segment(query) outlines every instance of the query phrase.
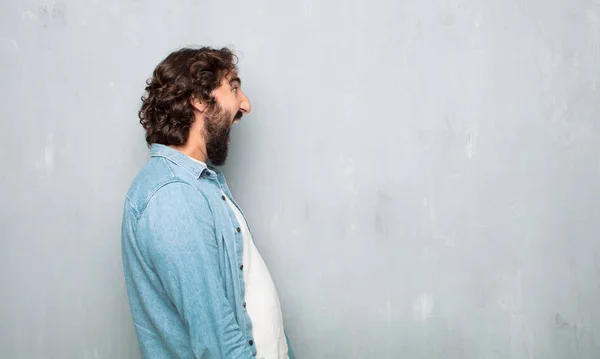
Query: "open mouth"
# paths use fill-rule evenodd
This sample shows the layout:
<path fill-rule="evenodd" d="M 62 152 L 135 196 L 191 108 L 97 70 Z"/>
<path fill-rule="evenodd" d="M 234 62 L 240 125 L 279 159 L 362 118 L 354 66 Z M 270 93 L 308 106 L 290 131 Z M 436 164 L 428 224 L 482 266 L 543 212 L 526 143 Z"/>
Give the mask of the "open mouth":
<path fill-rule="evenodd" d="M 233 120 L 233 124 L 235 124 L 239 123 L 243 115 L 244 114 L 240 111 L 238 111 L 238 112 L 235 116 Z"/>

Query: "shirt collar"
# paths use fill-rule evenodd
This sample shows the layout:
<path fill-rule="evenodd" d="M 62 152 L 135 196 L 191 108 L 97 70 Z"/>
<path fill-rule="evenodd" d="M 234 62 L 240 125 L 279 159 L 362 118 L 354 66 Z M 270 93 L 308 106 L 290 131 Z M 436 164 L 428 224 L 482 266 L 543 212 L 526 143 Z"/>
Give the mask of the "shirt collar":
<path fill-rule="evenodd" d="M 217 169 L 202 162 L 193 160 L 183 153 L 168 146 L 155 143 L 150 146 L 150 155 L 153 157 L 162 157 L 167 159 L 191 173 L 198 180 L 204 171 L 217 175 L 220 173 Z"/>

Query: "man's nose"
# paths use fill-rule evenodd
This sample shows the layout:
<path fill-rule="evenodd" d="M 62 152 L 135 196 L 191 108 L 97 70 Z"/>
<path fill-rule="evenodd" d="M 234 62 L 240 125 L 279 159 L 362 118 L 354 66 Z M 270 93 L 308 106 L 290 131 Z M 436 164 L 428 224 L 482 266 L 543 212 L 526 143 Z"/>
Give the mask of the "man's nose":
<path fill-rule="evenodd" d="M 250 101 L 246 95 L 242 93 L 242 96 L 240 106 L 240 111 L 245 114 L 249 114 L 251 111 L 251 105 Z"/>

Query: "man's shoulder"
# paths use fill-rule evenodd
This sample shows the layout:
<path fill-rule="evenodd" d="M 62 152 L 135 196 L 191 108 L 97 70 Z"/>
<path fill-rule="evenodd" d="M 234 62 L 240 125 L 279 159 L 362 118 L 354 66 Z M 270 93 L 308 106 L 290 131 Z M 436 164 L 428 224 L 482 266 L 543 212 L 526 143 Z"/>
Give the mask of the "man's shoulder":
<path fill-rule="evenodd" d="M 160 191 L 164 191 L 166 187 L 171 187 L 178 184 L 193 189 L 191 179 L 183 173 L 167 159 L 160 157 L 152 157 L 139 172 L 133 181 L 127 193 L 126 200 L 133 209 L 140 215 L 144 210 L 152 199 Z"/>

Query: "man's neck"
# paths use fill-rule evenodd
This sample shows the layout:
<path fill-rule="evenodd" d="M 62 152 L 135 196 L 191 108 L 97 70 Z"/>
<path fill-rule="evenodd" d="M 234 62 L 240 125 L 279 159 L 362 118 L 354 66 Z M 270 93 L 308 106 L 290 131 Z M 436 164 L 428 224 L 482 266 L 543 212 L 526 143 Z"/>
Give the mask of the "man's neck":
<path fill-rule="evenodd" d="M 172 148 L 177 150 L 192 158 L 204 163 L 206 163 L 208 158 L 207 157 L 206 142 L 204 136 L 204 116 L 194 109 L 194 114 L 195 118 L 190 128 L 186 143 L 180 146 L 171 146 Z"/>
<path fill-rule="evenodd" d="M 202 146 L 194 145 L 189 142 L 181 146 L 169 146 L 172 148 L 181 152 L 189 157 L 201 162 L 206 163 L 207 161 L 206 149 L 204 143 L 202 143 Z"/>

